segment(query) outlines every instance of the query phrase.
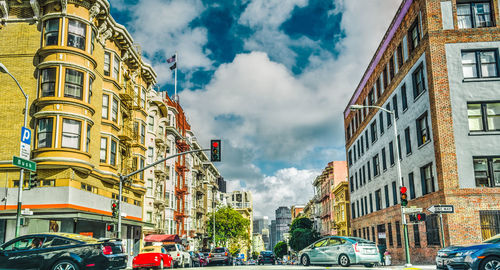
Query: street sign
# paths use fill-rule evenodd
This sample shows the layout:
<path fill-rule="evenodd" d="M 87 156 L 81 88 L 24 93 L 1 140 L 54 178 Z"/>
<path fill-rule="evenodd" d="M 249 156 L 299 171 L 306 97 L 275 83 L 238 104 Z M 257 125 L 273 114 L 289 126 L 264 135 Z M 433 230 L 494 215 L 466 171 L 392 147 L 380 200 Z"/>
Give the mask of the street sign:
<path fill-rule="evenodd" d="M 454 213 L 454 206 L 452 205 L 434 205 L 430 207 L 427 210 L 433 213 L 439 214 L 443 214 Z"/>
<path fill-rule="evenodd" d="M 32 161 L 15 156 L 13 156 L 13 162 L 12 164 L 19 167 L 33 171 L 36 171 L 36 163 Z"/>
<path fill-rule="evenodd" d="M 33 215 L 33 211 L 29 211 L 31 210 L 28 208 L 26 208 L 22 210 L 21 214 L 24 215 Z"/>
<path fill-rule="evenodd" d="M 403 214 L 407 214 L 414 213 L 422 212 L 424 210 L 421 208 L 402 208 L 402 210 Z"/>
<path fill-rule="evenodd" d="M 30 148 L 31 142 L 31 130 L 25 127 L 22 127 L 21 137 L 20 150 L 20 157 L 24 159 L 29 160 L 31 155 L 30 156 L 31 150 L 31 146 Z"/>

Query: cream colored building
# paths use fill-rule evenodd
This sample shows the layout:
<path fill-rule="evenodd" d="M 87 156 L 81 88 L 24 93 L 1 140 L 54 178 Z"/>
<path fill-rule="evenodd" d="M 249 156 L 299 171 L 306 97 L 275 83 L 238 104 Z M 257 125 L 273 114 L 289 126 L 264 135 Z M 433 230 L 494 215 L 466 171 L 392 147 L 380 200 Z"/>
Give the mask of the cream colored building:
<path fill-rule="evenodd" d="M 248 234 L 251 240 L 253 233 L 253 204 L 252 195 L 250 191 L 234 191 L 227 194 L 226 199 L 227 197 L 227 205 L 231 207 L 240 213 L 245 218 L 249 220 L 249 227 Z M 240 253 L 246 254 L 247 258 L 251 255 L 252 251 L 252 246 L 249 244 L 244 244 L 242 248 Z"/>

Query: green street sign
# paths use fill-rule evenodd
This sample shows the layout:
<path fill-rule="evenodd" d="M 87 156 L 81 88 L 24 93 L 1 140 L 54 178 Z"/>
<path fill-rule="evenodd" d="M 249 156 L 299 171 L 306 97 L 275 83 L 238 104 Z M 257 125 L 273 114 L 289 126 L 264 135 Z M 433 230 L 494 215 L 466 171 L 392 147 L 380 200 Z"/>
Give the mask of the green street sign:
<path fill-rule="evenodd" d="M 19 167 L 30 170 L 35 172 L 36 170 L 36 163 L 32 161 L 15 156 L 13 156 L 13 160 L 12 164 Z"/>

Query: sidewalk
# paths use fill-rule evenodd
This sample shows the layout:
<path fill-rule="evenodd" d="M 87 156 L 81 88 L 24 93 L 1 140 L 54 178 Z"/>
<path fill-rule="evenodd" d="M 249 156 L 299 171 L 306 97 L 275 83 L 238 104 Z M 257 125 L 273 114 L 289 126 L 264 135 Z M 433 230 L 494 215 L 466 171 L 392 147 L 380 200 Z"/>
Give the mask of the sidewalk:
<path fill-rule="evenodd" d="M 407 267 L 403 265 L 392 265 L 390 266 L 378 266 L 380 267 L 401 270 L 399 269 L 408 270 L 425 270 L 436 269 L 436 266 L 434 265 L 414 265 Z"/>

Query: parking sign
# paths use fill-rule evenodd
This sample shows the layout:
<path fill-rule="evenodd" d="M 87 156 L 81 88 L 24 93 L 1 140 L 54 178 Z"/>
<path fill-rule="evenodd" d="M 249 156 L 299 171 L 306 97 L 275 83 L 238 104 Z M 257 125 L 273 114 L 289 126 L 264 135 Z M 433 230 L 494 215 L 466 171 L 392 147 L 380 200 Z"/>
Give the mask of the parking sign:
<path fill-rule="evenodd" d="M 30 145 L 31 143 L 31 130 L 25 127 L 22 127 L 21 142 Z"/>

